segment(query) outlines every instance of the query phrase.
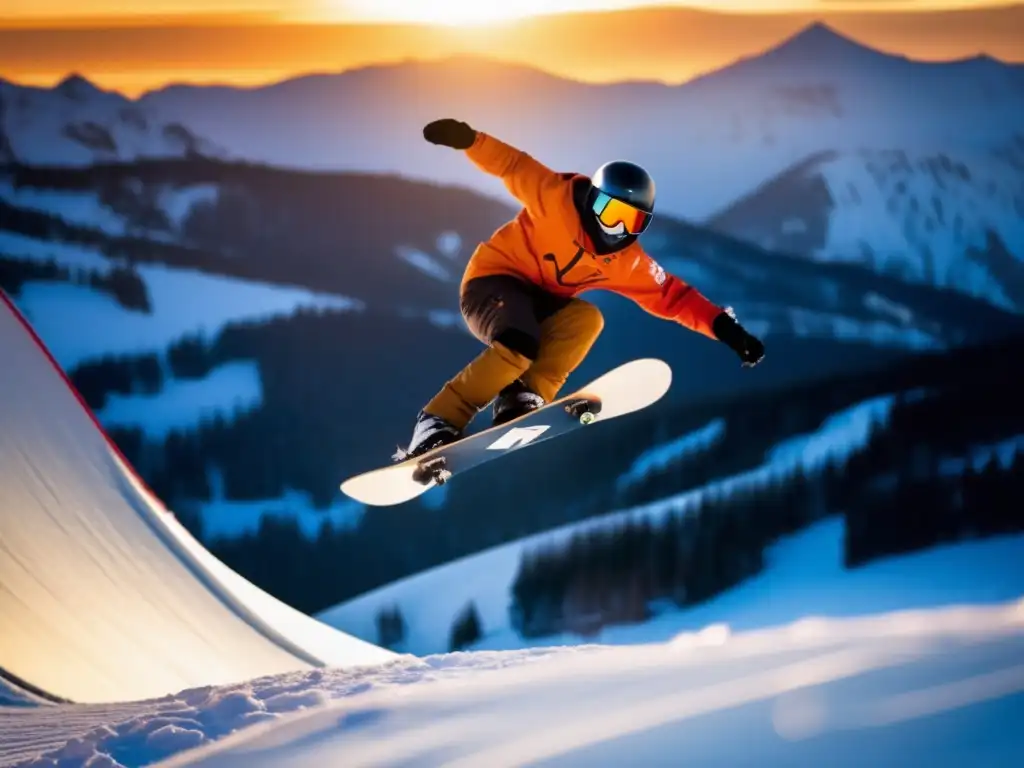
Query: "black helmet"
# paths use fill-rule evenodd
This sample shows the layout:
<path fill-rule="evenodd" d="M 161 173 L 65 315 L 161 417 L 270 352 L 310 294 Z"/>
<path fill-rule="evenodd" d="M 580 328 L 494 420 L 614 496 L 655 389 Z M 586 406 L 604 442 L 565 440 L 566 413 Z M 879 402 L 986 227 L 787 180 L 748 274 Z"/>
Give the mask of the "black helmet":
<path fill-rule="evenodd" d="M 637 236 L 647 229 L 652 218 L 655 202 L 655 184 L 649 173 L 639 165 L 628 161 L 616 160 L 604 164 L 593 174 L 588 199 L 588 207 L 596 217 L 601 228 L 606 235 L 617 237 Z"/>

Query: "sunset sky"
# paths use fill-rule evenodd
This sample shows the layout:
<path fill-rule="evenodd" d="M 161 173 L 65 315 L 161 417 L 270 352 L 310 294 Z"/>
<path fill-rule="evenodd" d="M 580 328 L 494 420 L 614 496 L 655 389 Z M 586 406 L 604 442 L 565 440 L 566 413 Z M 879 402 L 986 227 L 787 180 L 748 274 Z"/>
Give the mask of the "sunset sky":
<path fill-rule="evenodd" d="M 430 59 L 466 52 L 535 66 L 566 77 L 595 82 L 632 78 L 679 82 L 771 47 L 818 18 L 861 42 L 886 51 L 929 60 L 957 58 L 985 53 L 1007 61 L 1024 61 L 1024 6 L 981 0 L 709 0 L 686 2 L 639 0 L 525 0 L 500 2 L 483 0 L 61 0 L 0 0 L 0 77 L 22 83 L 51 85 L 73 72 L 130 95 L 171 82 L 220 82 L 244 85 L 261 84 L 311 72 L 336 71 L 415 58 Z"/>
<path fill-rule="evenodd" d="M 385 21 L 464 23 L 572 11 L 593 11 L 658 6 L 664 7 L 681 6 L 721 11 L 766 12 L 819 10 L 823 11 L 861 9 L 868 5 L 874 10 L 963 8 L 1011 4 L 980 0 L 686 0 L 519 0 L 489 3 L 478 0 L 148 0 L 144 4 L 121 0 L 0 0 L 0 18 L 57 19 L 71 17 L 123 17 L 127 15 L 242 14 L 266 14 L 284 20 Z"/>

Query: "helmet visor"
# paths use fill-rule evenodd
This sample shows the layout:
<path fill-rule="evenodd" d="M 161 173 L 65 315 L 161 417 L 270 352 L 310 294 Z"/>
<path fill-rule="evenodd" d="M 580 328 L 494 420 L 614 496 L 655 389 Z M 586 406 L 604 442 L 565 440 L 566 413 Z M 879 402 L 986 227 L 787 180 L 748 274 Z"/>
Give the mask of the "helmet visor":
<path fill-rule="evenodd" d="M 626 231 L 632 235 L 638 235 L 646 230 L 653 215 L 610 196 L 603 192 L 599 192 L 596 196 L 593 206 L 594 212 L 605 227 L 613 228 L 621 223 Z"/>

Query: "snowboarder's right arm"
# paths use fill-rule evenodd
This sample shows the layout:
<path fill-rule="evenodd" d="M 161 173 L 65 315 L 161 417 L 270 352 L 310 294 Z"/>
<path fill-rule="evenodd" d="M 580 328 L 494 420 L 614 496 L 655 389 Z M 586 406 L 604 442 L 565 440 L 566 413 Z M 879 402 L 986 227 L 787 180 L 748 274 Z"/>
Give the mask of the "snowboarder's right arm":
<path fill-rule="evenodd" d="M 480 131 L 475 130 L 465 123 L 451 119 L 441 119 L 428 124 L 424 129 L 424 137 L 433 143 L 464 150 L 471 161 L 482 170 L 501 179 L 510 193 L 535 216 L 544 216 L 547 212 L 545 203 L 549 192 L 557 189 L 563 181 L 561 176 L 526 153 Z"/>

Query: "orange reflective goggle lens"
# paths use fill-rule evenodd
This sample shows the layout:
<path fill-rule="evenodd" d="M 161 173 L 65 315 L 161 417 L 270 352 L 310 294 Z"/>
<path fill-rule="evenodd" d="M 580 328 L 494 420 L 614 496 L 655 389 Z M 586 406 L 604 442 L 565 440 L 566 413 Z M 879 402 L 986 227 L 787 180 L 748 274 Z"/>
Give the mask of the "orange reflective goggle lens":
<path fill-rule="evenodd" d="M 604 193 L 598 193 L 594 203 L 594 212 L 605 226 L 613 228 L 621 223 L 627 232 L 634 235 L 642 233 L 648 226 L 652 218 L 651 214 L 636 208 L 620 200 L 611 197 Z"/>

